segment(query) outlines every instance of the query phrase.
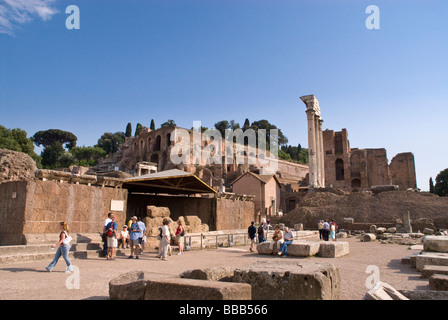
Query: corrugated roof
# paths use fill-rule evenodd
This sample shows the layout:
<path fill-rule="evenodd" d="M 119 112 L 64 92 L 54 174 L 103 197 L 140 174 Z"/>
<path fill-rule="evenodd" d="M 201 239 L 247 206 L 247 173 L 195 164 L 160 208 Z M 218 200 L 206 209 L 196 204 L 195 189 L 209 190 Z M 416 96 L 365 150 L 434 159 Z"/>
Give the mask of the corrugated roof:
<path fill-rule="evenodd" d="M 177 169 L 171 169 L 173 170 L 168 170 L 141 176 L 124 179 L 123 188 L 127 188 L 129 192 L 153 193 L 180 194 L 215 193 L 218 192 L 193 174 Z"/>

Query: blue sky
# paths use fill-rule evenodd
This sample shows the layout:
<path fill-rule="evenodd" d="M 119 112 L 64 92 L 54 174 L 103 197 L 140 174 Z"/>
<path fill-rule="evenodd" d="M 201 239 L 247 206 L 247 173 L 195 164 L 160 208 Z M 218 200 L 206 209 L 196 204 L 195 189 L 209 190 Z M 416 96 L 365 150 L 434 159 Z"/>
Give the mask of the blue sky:
<path fill-rule="evenodd" d="M 0 0 L 0 124 L 8 128 L 22 128 L 31 135 L 40 130 L 55 128 L 73 132 L 78 138 L 78 145 L 94 145 L 104 132 L 124 131 L 128 122 L 148 126 L 153 118 L 157 126 L 171 118 L 180 126 L 190 128 L 196 119 L 209 127 L 221 120 L 234 120 L 242 124 L 247 117 L 251 121 L 266 119 L 281 128 L 291 144 L 307 146 L 305 105 L 299 99 L 302 95 L 315 94 L 320 103 L 325 129 L 348 130 L 351 147 L 364 148 L 386 148 L 389 160 L 399 152 L 414 152 L 418 187 L 427 191 L 429 177 L 448 167 L 447 131 L 445 126 L 448 115 L 448 36 L 447 1 L 429 0 L 425 1 L 301 0 L 113 0 L 66 1 L 58 0 Z M 80 30 L 68 30 L 65 26 L 67 5 L 76 4 L 80 10 Z M 367 5 L 377 5 L 380 11 L 380 30 L 370 30 L 365 27 Z"/>

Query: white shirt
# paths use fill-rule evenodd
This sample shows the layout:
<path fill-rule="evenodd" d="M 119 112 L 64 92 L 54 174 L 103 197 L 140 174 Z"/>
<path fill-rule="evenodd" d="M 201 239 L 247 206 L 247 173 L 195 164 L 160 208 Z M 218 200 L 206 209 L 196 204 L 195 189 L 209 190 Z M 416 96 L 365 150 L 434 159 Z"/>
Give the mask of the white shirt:
<path fill-rule="evenodd" d="M 167 237 L 168 241 L 170 241 L 170 231 L 168 225 L 163 225 L 162 228 L 162 237 Z"/>
<path fill-rule="evenodd" d="M 109 224 L 112 220 L 111 218 L 107 218 L 104 222 L 104 226 L 106 227 L 108 223 Z"/>

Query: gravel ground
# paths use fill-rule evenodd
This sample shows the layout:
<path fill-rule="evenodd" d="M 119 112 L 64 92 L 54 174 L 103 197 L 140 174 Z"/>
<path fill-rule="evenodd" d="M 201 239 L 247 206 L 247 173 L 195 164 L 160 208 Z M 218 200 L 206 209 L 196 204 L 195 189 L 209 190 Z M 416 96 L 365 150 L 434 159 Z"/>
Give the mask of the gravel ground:
<path fill-rule="evenodd" d="M 73 265 L 78 268 L 79 282 L 69 282 L 74 278 L 73 274 L 64 274 L 65 263 L 61 257 L 54 271 L 50 273 L 43 269 L 50 261 L 32 262 L 0 266 L 0 297 L 4 300 L 83 300 L 108 299 L 108 282 L 123 273 L 134 270 L 173 274 L 177 275 L 186 270 L 209 267 L 233 266 L 237 267 L 247 265 L 260 260 L 268 260 L 275 263 L 284 259 L 301 259 L 299 258 L 283 258 L 275 256 L 263 256 L 249 252 L 248 247 L 232 247 L 215 250 L 191 251 L 179 256 L 175 255 L 168 257 L 168 262 L 156 258 L 156 251 L 152 250 L 143 253 L 139 260 L 131 260 L 126 257 L 119 257 L 114 261 L 107 261 L 102 258 L 73 260 Z M 394 244 L 382 244 L 378 241 L 365 243 L 354 238 L 344 239 L 350 243 L 350 255 L 334 259 L 314 257 L 305 259 L 311 261 L 332 263 L 339 267 L 341 279 L 341 300 L 361 300 L 367 291 L 366 280 L 371 274 L 366 272 L 368 265 L 378 266 L 380 280 L 389 284 L 396 289 L 428 289 L 428 279 L 420 279 L 420 273 L 408 265 L 401 264 L 401 258 L 409 255 L 417 250 L 409 250 L 409 246 Z"/>

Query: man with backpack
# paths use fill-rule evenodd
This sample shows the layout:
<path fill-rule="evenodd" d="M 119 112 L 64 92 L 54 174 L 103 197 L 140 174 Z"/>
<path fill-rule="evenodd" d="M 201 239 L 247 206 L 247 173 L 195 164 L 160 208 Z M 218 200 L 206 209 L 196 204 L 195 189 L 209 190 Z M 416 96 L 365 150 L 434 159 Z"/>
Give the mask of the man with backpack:
<path fill-rule="evenodd" d="M 261 223 L 257 230 L 259 243 L 265 242 L 266 240 L 266 232 L 267 234 L 266 228 L 267 230 L 266 220 L 263 218 Z"/>
<path fill-rule="evenodd" d="M 118 244 L 117 237 L 117 225 L 115 216 L 111 215 L 111 220 L 106 226 L 105 230 L 107 238 L 107 260 L 115 260 L 114 255 L 115 248 L 116 248 Z"/>

